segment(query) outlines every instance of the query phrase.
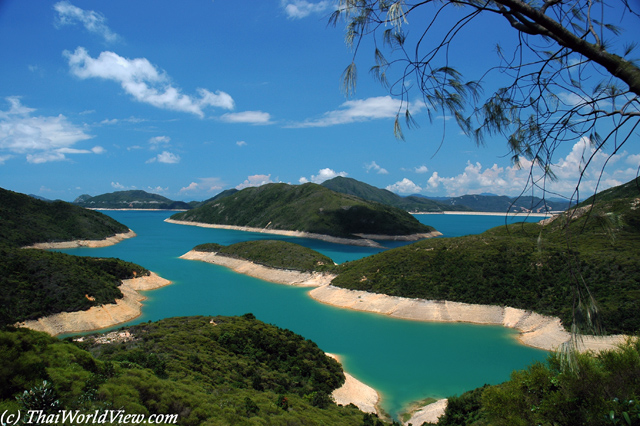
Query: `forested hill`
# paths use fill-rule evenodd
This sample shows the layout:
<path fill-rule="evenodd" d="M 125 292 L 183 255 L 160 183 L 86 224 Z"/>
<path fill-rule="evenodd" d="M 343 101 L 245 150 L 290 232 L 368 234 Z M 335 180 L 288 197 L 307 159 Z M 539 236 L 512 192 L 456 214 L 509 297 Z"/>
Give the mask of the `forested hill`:
<path fill-rule="evenodd" d="M 241 317 L 207 317 L 173 318 L 138 325 L 105 335 L 85 336 L 82 342 L 62 341 L 40 333 L 22 329 L 0 330 L 0 353 L 4 355 L 0 378 L 0 406 L 12 412 L 43 409 L 55 414 L 60 410 L 90 414 L 112 410 L 122 410 L 122 414 L 131 415 L 177 415 L 177 422 L 164 418 L 166 423 L 186 426 L 209 425 L 308 425 L 347 426 L 376 424 L 362 420 L 369 417 L 353 406 L 338 406 L 330 400 L 329 394 L 344 382 L 344 375 L 339 364 L 329 357 L 312 342 L 290 331 L 260 322 L 249 313 Z M 156 417 L 160 424 L 164 417 Z"/>
<path fill-rule="evenodd" d="M 86 208 L 103 209 L 147 209 L 170 210 L 183 210 L 192 209 L 191 205 L 182 201 L 174 201 L 160 195 L 150 193 L 140 190 L 132 190 L 128 191 L 119 191 L 95 196 L 83 195 L 77 198 L 73 203 Z"/>
<path fill-rule="evenodd" d="M 373 201 L 392 206 L 408 211 L 421 212 L 463 211 L 471 210 L 470 208 L 459 204 L 459 206 L 446 204 L 426 198 L 414 196 L 406 197 L 402 197 L 388 190 L 378 188 L 351 178 L 341 177 L 339 176 L 332 179 L 325 181 L 321 185 L 336 192 L 352 195 L 366 200 Z"/>
<path fill-rule="evenodd" d="M 364 200 L 353 196 L 335 192 L 316 184 L 290 185 L 282 183 L 247 188 L 233 194 L 207 203 L 192 210 L 172 215 L 171 219 L 184 221 L 285 230 L 290 230 L 321 234 L 339 237 L 355 238 L 357 234 L 406 235 L 432 232 L 433 228 L 422 224 L 405 211 L 389 206 Z"/>
<path fill-rule="evenodd" d="M 626 197 L 598 202 L 593 208 L 580 209 L 568 219 L 565 214 L 546 225 L 531 223 L 497 227 L 479 235 L 454 238 L 425 240 L 381 253 L 359 260 L 342 264 L 338 268 L 339 276 L 332 282 L 335 286 L 405 297 L 499 305 L 532 310 L 560 317 L 566 326 L 571 324 L 575 285 L 585 284 L 596 300 L 603 326 L 607 332 L 633 334 L 640 331 L 640 268 L 640 209 L 638 203 L 640 192 L 630 191 Z"/>
<path fill-rule="evenodd" d="M 47 202 L 35 199 L 29 196 L 0 188 L 0 242 L 5 245 L 18 246 L 24 246 L 40 242 L 47 242 L 68 241 L 80 239 L 93 239 L 98 240 L 120 233 L 129 232 L 128 228 L 115 220 L 101 213 L 85 209 L 62 201 Z"/>
<path fill-rule="evenodd" d="M 37 242 L 66 241 L 81 239 L 103 239 L 118 233 L 129 232 L 128 227 L 103 214 L 61 201 L 49 202 L 38 200 L 26 195 L 0 189 L 0 325 L 11 324 L 60 312 L 85 310 L 91 307 L 113 302 L 123 296 L 118 287 L 123 279 L 148 274 L 147 270 L 137 265 L 115 259 L 97 259 L 67 255 L 62 253 L 20 248 Z"/>

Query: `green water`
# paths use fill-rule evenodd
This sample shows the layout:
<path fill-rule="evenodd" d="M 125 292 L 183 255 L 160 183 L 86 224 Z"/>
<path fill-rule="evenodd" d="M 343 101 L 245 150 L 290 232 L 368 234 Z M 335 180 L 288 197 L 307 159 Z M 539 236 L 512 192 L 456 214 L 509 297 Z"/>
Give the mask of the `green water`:
<path fill-rule="evenodd" d="M 274 238 L 260 234 L 169 224 L 163 221 L 171 212 L 148 212 L 116 211 L 106 213 L 133 229 L 139 236 L 107 248 L 62 250 L 68 253 L 80 255 L 114 257 L 138 263 L 172 281 L 172 285 L 144 293 L 149 298 L 144 302 L 143 315 L 129 324 L 175 316 L 202 315 L 240 315 L 251 311 L 260 320 L 294 331 L 316 342 L 324 351 L 340 355 L 346 370 L 381 393 L 383 409 L 395 416 L 410 402 L 430 397 L 439 398 L 461 393 L 487 383 L 494 384 L 508 379 L 510 372 L 546 358 L 547 353 L 517 344 L 514 331 L 497 326 L 481 326 L 466 324 L 423 323 L 394 319 L 379 315 L 339 309 L 316 302 L 307 295 L 308 289 L 275 284 L 237 274 L 223 267 L 178 258 L 198 244 L 208 242 L 228 244 L 251 239 Z M 363 257 L 381 251 L 376 249 L 337 245 L 311 240 L 282 237 L 322 252 L 339 263 Z M 459 227 L 454 222 L 461 217 L 451 215 L 451 228 L 444 235 L 454 235 Z M 440 222 L 439 230 L 450 226 Z"/>

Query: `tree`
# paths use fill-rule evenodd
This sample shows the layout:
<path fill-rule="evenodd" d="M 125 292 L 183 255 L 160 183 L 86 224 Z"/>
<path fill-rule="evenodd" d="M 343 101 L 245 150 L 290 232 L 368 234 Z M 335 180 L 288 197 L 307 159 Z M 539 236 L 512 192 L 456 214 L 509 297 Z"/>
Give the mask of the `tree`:
<path fill-rule="evenodd" d="M 395 119 L 394 131 L 397 137 L 403 138 L 400 120 L 403 115 L 409 127 L 417 124 L 411 114 L 412 96 L 417 91 L 428 110 L 430 119 L 435 113 L 453 117 L 461 129 L 479 145 L 485 144 L 489 136 L 504 137 L 514 165 L 529 168 L 528 183 L 521 193 L 542 191 L 543 198 L 548 192 L 547 181 L 557 179 L 553 169 L 553 156 L 560 145 L 586 139 L 592 148 L 584 157 L 582 169 L 572 199 L 580 201 L 579 182 L 598 154 L 607 148 L 610 160 L 632 138 L 637 138 L 636 130 L 640 124 L 640 67 L 630 56 L 636 46 L 634 42 L 624 43 L 623 29 L 611 23 L 640 24 L 639 5 L 628 0 L 420 0 L 340 0 L 338 8 L 329 19 L 335 26 L 343 17 L 346 22 L 346 42 L 354 50 L 352 63 L 343 72 L 343 88 L 347 95 L 354 93 L 357 73 L 356 58 L 362 47 L 372 40 L 375 60 L 370 72 L 402 102 Z M 478 77 L 467 81 L 452 62 L 454 45 L 461 42 L 461 35 L 479 21 L 489 19 L 489 25 L 504 25 L 512 30 L 513 37 L 500 40 L 495 49 L 496 60 L 493 64 L 473 63 Z M 579 332 L 598 332 L 597 307 L 580 273 L 578 258 L 567 264 L 574 276 L 574 308 L 571 343 L 563 348 L 570 364 L 574 358 Z M 474 43 L 489 43 L 484 34 L 477 34 Z M 498 72 L 501 84 L 491 87 L 491 79 Z M 410 31 L 405 31 L 410 21 Z"/>
<path fill-rule="evenodd" d="M 545 194 L 548 179 L 556 179 L 552 164 L 554 152 L 564 143 L 586 138 L 593 148 L 584 160 L 584 171 L 605 147 L 614 155 L 632 138 L 640 122 L 640 67 L 629 57 L 635 47 L 633 42 L 620 45 L 624 30 L 610 23 L 623 20 L 638 25 L 640 16 L 628 0 L 427 0 L 411 2 L 403 0 L 341 0 L 329 21 L 334 24 L 346 19 L 346 43 L 354 49 L 353 60 L 343 73 L 343 87 L 348 96 L 354 92 L 356 83 L 356 58 L 365 39 L 373 40 L 375 65 L 370 69 L 374 76 L 402 101 L 393 129 L 397 137 L 403 138 L 400 120 L 403 115 L 409 127 L 417 124 L 411 114 L 411 96 L 417 91 L 428 108 L 430 119 L 435 114 L 444 114 L 454 118 L 462 130 L 480 145 L 485 144 L 489 136 L 504 136 L 513 162 L 530 170 L 526 191 L 538 188 Z M 480 72 L 475 80 L 466 80 L 450 61 L 451 48 L 466 28 L 479 20 L 494 17 L 513 30 L 514 37 L 500 41 L 496 48 L 495 64 L 473 64 Z M 483 96 L 489 77 L 498 72 L 503 85 L 490 88 L 488 96 Z M 478 34 L 477 40 L 485 43 L 484 34 Z M 577 185 L 574 199 L 580 199 Z M 404 31 L 410 21 L 410 31 Z"/>

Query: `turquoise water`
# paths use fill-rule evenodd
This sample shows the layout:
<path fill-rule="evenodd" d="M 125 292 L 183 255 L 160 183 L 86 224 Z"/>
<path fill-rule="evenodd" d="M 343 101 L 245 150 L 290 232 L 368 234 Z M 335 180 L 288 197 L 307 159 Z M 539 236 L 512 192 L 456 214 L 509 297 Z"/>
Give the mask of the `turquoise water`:
<path fill-rule="evenodd" d="M 106 213 L 134 230 L 139 236 L 110 247 L 94 249 L 70 249 L 63 252 L 79 255 L 114 257 L 138 263 L 172 281 L 172 285 L 144 293 L 148 298 L 144 303 L 142 316 L 128 324 L 132 324 L 175 316 L 202 315 L 241 315 L 250 311 L 260 320 L 291 330 L 316 342 L 324 351 L 340 355 L 346 371 L 382 393 L 382 408 L 395 416 L 410 402 L 429 397 L 439 398 L 461 393 L 487 383 L 494 384 L 508 379 L 510 372 L 546 358 L 547 352 L 526 347 L 516 343 L 514 331 L 498 326 L 481 326 L 466 324 L 425 323 L 394 319 L 379 315 L 340 309 L 318 303 L 309 297 L 307 289 L 275 284 L 237 274 L 223 267 L 178 258 L 198 244 L 208 242 L 227 244 L 253 239 L 278 238 L 270 235 L 169 224 L 163 221 L 172 212 L 110 211 Z M 324 253 L 339 263 L 363 257 L 381 251 L 377 249 L 331 244 L 314 240 L 280 237 L 284 240 L 294 241 Z M 447 236 L 480 232 L 485 224 L 473 226 L 474 220 L 467 216 L 447 215 L 419 215 L 419 219 L 427 223 L 436 223 L 426 218 L 437 218 L 441 223 L 434 225 Z M 504 218 L 497 218 L 499 225 L 504 223 Z"/>

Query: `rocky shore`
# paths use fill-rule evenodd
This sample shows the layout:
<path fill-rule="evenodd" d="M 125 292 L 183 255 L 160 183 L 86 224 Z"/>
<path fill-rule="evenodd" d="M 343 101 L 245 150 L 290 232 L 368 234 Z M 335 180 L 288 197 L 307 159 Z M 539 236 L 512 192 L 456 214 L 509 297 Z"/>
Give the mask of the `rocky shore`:
<path fill-rule="evenodd" d="M 42 331 L 54 336 L 67 334 L 93 331 L 127 322 L 141 315 L 142 302 L 146 298 L 137 291 L 147 291 L 168 285 L 172 282 L 151 272 L 150 275 L 124 280 L 119 287 L 123 294 L 123 298 L 117 299 L 115 303 L 92 307 L 87 311 L 64 312 L 45 317 L 16 324 L 16 326 L 29 328 L 38 331 Z"/>

